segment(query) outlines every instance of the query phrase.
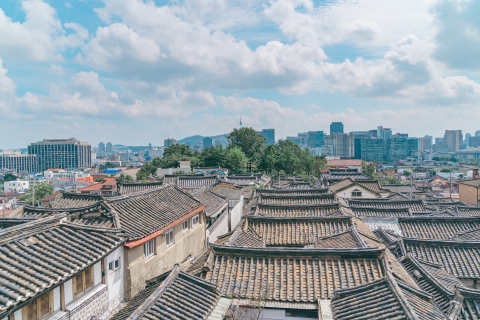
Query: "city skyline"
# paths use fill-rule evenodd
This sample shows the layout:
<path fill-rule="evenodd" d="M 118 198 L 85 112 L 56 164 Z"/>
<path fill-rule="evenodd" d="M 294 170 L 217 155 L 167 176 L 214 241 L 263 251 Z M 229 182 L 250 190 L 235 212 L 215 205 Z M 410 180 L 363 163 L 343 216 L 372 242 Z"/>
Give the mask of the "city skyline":
<path fill-rule="evenodd" d="M 39 133 L 45 138 L 78 137 L 95 144 L 101 140 L 121 141 L 129 145 L 159 141 L 171 136 L 191 136 L 201 131 L 207 137 L 237 128 L 241 116 L 243 125 L 257 129 L 275 128 L 277 136 L 284 137 L 308 130 L 321 130 L 327 133 L 330 122 L 343 121 L 347 132 L 383 125 L 397 132 L 407 132 L 412 136 L 442 136 L 445 129 L 458 129 L 472 133 L 477 130 L 480 115 L 477 111 L 480 98 L 480 38 L 479 1 L 439 1 L 419 2 L 410 0 L 397 4 L 381 1 L 250 1 L 236 2 L 216 1 L 187 1 L 181 2 L 109 0 L 55 2 L 39 0 L 3 1 L 0 7 L 0 24 L 6 36 L 0 39 L 0 108 L 3 120 L 0 129 L 0 145 L 5 149 L 26 145 L 35 140 Z"/>

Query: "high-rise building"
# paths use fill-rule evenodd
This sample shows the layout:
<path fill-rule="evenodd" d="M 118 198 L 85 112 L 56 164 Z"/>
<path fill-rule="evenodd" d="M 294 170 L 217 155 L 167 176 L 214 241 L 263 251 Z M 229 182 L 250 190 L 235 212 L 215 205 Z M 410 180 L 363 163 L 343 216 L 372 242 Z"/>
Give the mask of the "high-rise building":
<path fill-rule="evenodd" d="M 322 131 L 309 131 L 308 134 L 308 146 L 309 148 L 313 148 L 322 147 L 324 144 L 324 132 Z"/>
<path fill-rule="evenodd" d="M 105 152 L 108 154 L 112 154 L 113 152 L 113 146 L 111 142 L 107 142 L 105 149 Z"/>
<path fill-rule="evenodd" d="M 445 139 L 443 138 L 435 138 L 435 144 L 444 143 L 445 143 Z"/>
<path fill-rule="evenodd" d="M 203 149 L 209 148 L 213 146 L 213 141 L 211 137 L 205 137 L 203 140 Z"/>
<path fill-rule="evenodd" d="M 403 159 L 406 159 L 408 155 L 407 150 L 407 139 L 401 138 L 391 138 L 385 140 L 385 159 L 388 161 L 392 162 L 396 162 Z"/>
<path fill-rule="evenodd" d="M 390 128 L 383 128 L 383 126 L 378 126 L 376 132 L 377 130 L 377 139 L 388 139 L 392 137 L 392 132 Z"/>
<path fill-rule="evenodd" d="M 383 161 L 384 157 L 384 139 L 368 138 L 359 139 L 361 146 L 360 150 L 361 152 L 360 158 L 365 161 L 372 161 L 379 162 Z"/>
<path fill-rule="evenodd" d="M 177 140 L 172 138 L 168 138 L 164 140 L 164 147 L 170 147 L 172 145 L 177 144 Z"/>
<path fill-rule="evenodd" d="M 262 131 L 256 132 L 261 135 L 266 139 L 264 140 L 266 140 L 264 144 L 267 145 L 271 145 L 275 144 L 275 129 L 262 129 Z"/>
<path fill-rule="evenodd" d="M 101 154 L 105 153 L 106 151 L 105 144 L 102 142 L 101 141 L 98 145 L 98 153 Z"/>
<path fill-rule="evenodd" d="M 480 130 L 477 130 L 475 133 L 476 138 L 477 137 L 480 137 Z"/>
<path fill-rule="evenodd" d="M 415 137 L 411 137 L 406 139 L 407 143 L 407 157 L 416 157 L 418 156 L 419 146 L 419 139 Z"/>
<path fill-rule="evenodd" d="M 349 134 L 333 134 L 324 136 L 324 145 L 333 145 L 333 156 L 347 158 L 353 158 L 355 154 L 354 149 L 354 136 Z"/>
<path fill-rule="evenodd" d="M 298 133 L 298 137 L 302 140 L 301 141 L 300 145 L 307 146 L 308 146 L 308 132 L 303 132 L 305 133 Z"/>
<path fill-rule="evenodd" d="M 455 152 L 459 151 L 463 141 L 463 137 L 462 130 L 446 130 L 445 133 L 444 138 L 444 142 L 447 146 L 448 153 L 449 152 Z"/>
<path fill-rule="evenodd" d="M 33 143 L 28 146 L 28 154 L 35 154 L 37 161 L 37 171 L 44 171 L 50 168 L 73 169 L 91 167 L 91 145 L 85 142 L 82 142 L 74 138 L 67 139 L 45 139 L 36 143 Z"/>
<path fill-rule="evenodd" d="M 466 147 L 470 146 L 469 145 L 469 141 L 472 136 L 470 133 L 466 133 L 465 136 L 465 138 L 463 144 Z"/>
<path fill-rule="evenodd" d="M 433 142 L 433 137 L 429 135 L 425 135 L 423 138 L 423 149 L 422 151 L 428 150 L 432 148 Z"/>
<path fill-rule="evenodd" d="M 335 134 L 343 134 L 344 132 L 344 126 L 342 122 L 332 122 L 330 126 L 330 135 Z"/>
<path fill-rule="evenodd" d="M 36 155 L 30 154 L 22 154 L 19 152 L 4 152 L 0 154 L 0 169 L 6 169 L 9 171 L 13 171 L 17 173 L 25 172 L 30 173 L 37 172 L 37 168 Z"/>
<path fill-rule="evenodd" d="M 298 145 L 302 145 L 302 138 L 297 136 L 298 137 L 294 137 L 288 136 L 286 138 L 287 141 L 292 141 L 290 142 L 294 143 Z"/>
<path fill-rule="evenodd" d="M 480 147 L 480 136 L 473 136 L 475 137 L 470 137 L 469 141 L 469 145 L 467 146 L 471 147 L 476 148 Z"/>

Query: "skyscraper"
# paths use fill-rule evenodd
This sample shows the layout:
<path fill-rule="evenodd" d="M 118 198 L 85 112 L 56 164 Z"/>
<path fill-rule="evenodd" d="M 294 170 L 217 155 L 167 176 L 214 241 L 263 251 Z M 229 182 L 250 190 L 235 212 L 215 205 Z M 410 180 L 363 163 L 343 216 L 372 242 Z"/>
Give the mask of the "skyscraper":
<path fill-rule="evenodd" d="M 463 141 L 463 137 L 462 130 L 446 130 L 445 133 L 444 138 L 444 142 L 447 146 L 448 153 L 449 152 L 456 152 L 460 150 L 460 147 Z"/>
<path fill-rule="evenodd" d="M 213 146 L 213 141 L 211 137 L 205 137 L 203 140 L 203 149 L 209 148 Z"/>
<path fill-rule="evenodd" d="M 168 147 L 174 144 L 177 144 L 177 140 L 172 138 L 168 138 L 164 140 L 164 147 Z"/>
<path fill-rule="evenodd" d="M 335 134 L 343 134 L 344 132 L 344 126 L 342 122 L 332 122 L 330 126 L 330 135 Z"/>
<path fill-rule="evenodd" d="M 298 137 L 294 137 L 288 136 L 286 138 L 287 141 L 292 141 L 290 142 L 294 143 L 298 145 L 301 145 L 302 143 L 302 138 L 297 136 Z"/>
<path fill-rule="evenodd" d="M 258 133 L 262 135 L 266 140 L 264 144 L 267 145 L 271 145 L 275 144 L 275 129 L 262 129 L 262 131 L 258 132 Z"/>
<path fill-rule="evenodd" d="M 383 126 L 378 126 L 377 129 L 377 139 L 388 139 L 392 137 L 392 132 L 390 128 L 383 128 Z"/>
<path fill-rule="evenodd" d="M 478 137 L 480 136 L 480 130 L 478 130 L 475 132 L 475 136 Z"/>
<path fill-rule="evenodd" d="M 308 134 L 308 147 L 311 148 L 315 148 L 320 147 L 324 145 L 324 132 L 322 131 L 309 131 Z"/>
<path fill-rule="evenodd" d="M 423 150 L 428 150 L 432 148 L 433 142 L 433 137 L 429 135 L 425 135 L 423 138 Z"/>
<path fill-rule="evenodd" d="M 38 171 L 44 171 L 50 168 L 73 169 L 91 167 L 91 145 L 85 142 L 82 142 L 74 138 L 67 139 L 61 139 L 49 140 L 45 139 L 36 143 L 33 143 L 28 146 L 28 154 L 35 154 L 37 159 L 37 165 Z"/>
<path fill-rule="evenodd" d="M 107 142 L 105 150 L 107 154 L 112 154 L 113 152 L 113 146 L 111 142 Z"/>
<path fill-rule="evenodd" d="M 333 156 L 340 157 L 350 158 L 354 157 L 354 136 L 349 134 L 332 134 L 324 136 L 324 145 L 333 145 Z"/>
<path fill-rule="evenodd" d="M 100 142 L 98 145 L 98 153 L 100 154 L 105 153 L 106 150 L 105 145 L 103 142 Z"/>

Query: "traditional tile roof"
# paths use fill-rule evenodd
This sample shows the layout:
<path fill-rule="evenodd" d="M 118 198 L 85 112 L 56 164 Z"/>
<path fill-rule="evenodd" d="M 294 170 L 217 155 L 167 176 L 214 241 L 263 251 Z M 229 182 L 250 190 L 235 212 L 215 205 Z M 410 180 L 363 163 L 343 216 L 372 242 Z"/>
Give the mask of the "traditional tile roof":
<path fill-rule="evenodd" d="M 280 187 L 279 188 L 279 189 L 284 190 L 294 189 L 297 190 L 297 189 L 306 190 L 317 189 L 317 187 L 316 187 L 309 182 L 295 181 L 293 181 Z"/>
<path fill-rule="evenodd" d="M 63 221 L 67 214 L 60 215 L 39 219 L 19 225 L 0 230 L 0 318 L 4 317 L 3 312 L 28 302 L 44 292 L 50 290 L 58 284 L 74 276 L 78 273 L 91 266 L 121 245 L 124 241 L 123 235 L 119 230 L 107 229 L 101 229 L 77 225 Z"/>
<path fill-rule="evenodd" d="M 216 243 L 230 246 L 245 247 L 265 247 L 265 241 L 251 228 L 247 224 L 242 221 L 233 231 L 223 236 L 219 237 Z"/>
<path fill-rule="evenodd" d="M 76 194 L 72 193 L 62 192 L 60 197 L 58 197 L 51 203 L 50 207 L 59 209 L 62 208 L 79 208 L 92 206 L 97 204 L 101 200 L 101 196 L 97 195 Z"/>
<path fill-rule="evenodd" d="M 410 186 L 411 185 L 397 184 L 383 184 L 382 188 L 392 192 L 399 193 L 409 194 L 410 193 L 423 193 L 426 192 L 422 189 L 417 189 L 414 185 Z"/>
<path fill-rule="evenodd" d="M 323 194 L 312 196 L 288 196 L 280 195 L 282 196 L 274 195 L 260 195 L 258 201 L 258 202 L 263 204 L 284 205 L 311 205 L 330 204 L 336 202 L 334 193 L 330 194 Z"/>
<path fill-rule="evenodd" d="M 344 232 L 350 229 L 353 224 L 351 217 L 321 217 L 281 218 L 254 216 L 245 218 L 247 226 L 250 228 L 265 241 L 267 246 L 303 246 L 315 243 L 319 238 Z"/>
<path fill-rule="evenodd" d="M 243 175 L 237 174 L 239 175 L 230 175 L 226 177 L 225 177 L 227 182 L 232 183 L 236 185 L 243 186 L 249 186 L 253 184 L 258 184 L 267 185 L 271 182 L 271 178 L 263 174 L 249 174 Z"/>
<path fill-rule="evenodd" d="M 412 215 L 408 207 L 402 208 L 389 208 L 369 207 L 351 207 L 351 209 L 355 215 L 355 216 L 360 217 L 364 217 L 368 216 L 373 217 L 403 217 L 412 216 Z"/>
<path fill-rule="evenodd" d="M 119 191 L 120 195 L 126 195 L 134 193 L 136 193 L 153 189 L 160 187 L 162 184 L 161 180 L 157 182 L 139 183 L 125 183 L 120 185 L 120 187 Z"/>
<path fill-rule="evenodd" d="M 365 241 L 356 231 L 353 227 L 345 231 L 337 234 L 319 238 L 317 240 L 314 244 L 314 248 L 326 248 L 324 249 L 335 248 L 341 249 L 344 248 L 364 248 L 369 247 Z"/>
<path fill-rule="evenodd" d="M 428 213 L 432 212 L 433 210 L 424 204 L 424 203 L 421 199 L 415 200 L 398 200 L 396 201 L 384 199 L 358 199 L 352 200 L 348 200 L 348 205 L 353 208 L 353 207 L 357 208 L 361 207 L 374 208 L 372 207 L 379 208 L 383 208 L 387 209 L 394 208 L 409 208 L 411 212 Z"/>
<path fill-rule="evenodd" d="M 173 270 L 156 278 L 149 281 L 144 289 L 139 293 L 123 308 L 114 316 L 110 319 L 114 320 L 137 319 L 207 319 L 219 303 L 221 296 L 215 285 L 181 271 L 177 264 Z M 229 303 L 221 307 L 224 315 L 230 305 Z"/>
<path fill-rule="evenodd" d="M 163 179 L 163 183 L 166 184 L 174 183 L 177 186 L 183 189 L 193 189 L 200 188 L 203 186 L 209 187 L 219 182 L 219 178 L 216 176 L 194 175 L 165 175 Z"/>
<path fill-rule="evenodd" d="M 405 238 L 398 244 L 402 247 L 403 242 L 403 255 L 409 253 L 415 258 L 435 263 L 441 265 L 448 272 L 459 278 L 480 278 L 480 242 L 467 242 L 457 241 L 435 240 L 422 240 Z"/>
<path fill-rule="evenodd" d="M 350 320 L 375 319 L 383 319 L 387 320 L 396 319 L 430 319 L 434 320 L 443 319 L 447 319 L 435 304 L 427 293 L 419 290 L 395 278 L 391 273 L 387 272 L 386 276 L 379 280 L 352 289 L 338 290 L 333 298 L 331 303 L 334 319 Z"/>
<path fill-rule="evenodd" d="M 327 173 L 323 174 L 322 177 L 325 181 L 328 181 L 333 184 L 346 179 L 359 180 L 370 180 L 372 179 L 368 176 L 359 172 L 352 170 L 346 170 L 342 172 L 343 171 L 337 170 L 331 170 Z"/>
<path fill-rule="evenodd" d="M 118 214 L 121 228 L 125 230 L 130 240 L 140 239 L 167 226 L 191 212 L 204 208 L 199 201 L 186 192 L 175 186 L 170 184 L 159 188 L 140 193 L 122 196 L 108 198 L 107 205 Z"/>
<path fill-rule="evenodd" d="M 404 237 L 412 238 L 431 239 L 439 239 L 448 240 L 453 238 L 456 234 L 464 232 L 471 229 L 480 228 L 480 217 L 476 218 L 464 217 L 409 217 L 407 218 L 399 218 L 398 221 L 399 226 Z"/>
<path fill-rule="evenodd" d="M 461 241 L 476 241 L 480 242 L 480 228 L 475 228 L 477 229 L 466 230 L 468 231 L 457 233 L 454 237 L 453 236 L 454 240 Z"/>
<path fill-rule="evenodd" d="M 459 215 L 466 216 L 480 216 L 480 207 L 476 206 L 457 206 L 456 209 Z"/>
<path fill-rule="evenodd" d="M 357 187 L 365 189 L 373 193 L 379 197 L 381 196 L 381 193 L 389 193 L 389 190 L 384 190 L 378 181 L 374 180 L 363 180 L 357 181 L 353 179 L 350 178 L 343 180 L 329 186 L 329 190 L 338 194 L 347 189 L 353 187 L 357 186 Z"/>
<path fill-rule="evenodd" d="M 290 197 L 301 196 L 318 196 L 329 193 L 329 192 L 328 188 L 315 188 L 313 189 L 256 189 L 256 194 L 262 196 L 269 196 L 269 195 L 281 197 L 280 196 Z"/>
<path fill-rule="evenodd" d="M 311 217 L 328 216 L 336 214 L 343 215 L 343 211 L 338 203 L 334 203 L 325 205 L 283 205 L 267 205 L 259 203 L 256 207 L 255 215 L 277 217 Z"/>
<path fill-rule="evenodd" d="M 317 299 L 328 299 L 333 297 L 335 290 L 353 287 L 378 280 L 385 276 L 380 256 L 383 250 L 366 248 L 337 250 L 325 249 L 245 248 L 231 247 L 212 244 L 212 250 L 203 268 L 202 278 L 216 284 L 221 292 L 228 297 L 240 299 L 252 299 L 280 303 L 284 302 L 305 303 L 317 303 Z"/>
<path fill-rule="evenodd" d="M 86 225 L 105 228 L 120 228 L 114 214 L 102 200 L 94 204 L 87 207 L 67 208 L 48 208 L 24 206 L 22 217 L 35 219 L 47 217 L 60 214 L 61 213 L 67 213 L 71 222 L 78 224 Z"/>
<path fill-rule="evenodd" d="M 228 204 L 228 200 L 224 197 L 215 193 L 203 186 L 202 188 L 191 190 L 190 194 L 198 200 L 206 207 L 205 212 L 208 217 L 214 217 L 218 215 L 222 209 L 222 208 L 226 208 Z"/>

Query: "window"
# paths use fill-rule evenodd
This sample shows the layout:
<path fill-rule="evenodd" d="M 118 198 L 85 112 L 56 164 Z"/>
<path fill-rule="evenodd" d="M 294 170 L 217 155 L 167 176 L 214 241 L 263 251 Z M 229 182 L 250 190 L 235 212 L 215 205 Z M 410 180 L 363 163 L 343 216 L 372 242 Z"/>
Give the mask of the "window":
<path fill-rule="evenodd" d="M 49 314 L 51 312 L 50 307 L 50 303 L 49 294 L 47 293 L 39 298 L 40 316 L 42 318 Z"/>
<path fill-rule="evenodd" d="M 93 286 L 93 268 L 89 268 L 84 272 L 85 276 L 85 291 Z"/>
<path fill-rule="evenodd" d="M 82 273 L 81 273 L 74 277 L 75 281 L 74 291 L 75 295 L 77 295 L 83 292 L 83 277 Z"/>
<path fill-rule="evenodd" d="M 184 223 L 182 224 L 183 226 L 183 230 L 187 230 L 188 228 L 188 219 L 182 222 Z"/>
<path fill-rule="evenodd" d="M 192 217 L 192 227 L 193 227 L 199 223 L 199 215 L 196 215 Z"/>
<path fill-rule="evenodd" d="M 362 192 L 360 190 L 356 189 L 352 191 L 352 197 L 360 197 L 362 196 Z"/>
<path fill-rule="evenodd" d="M 169 229 L 171 230 L 167 231 L 166 236 L 166 245 L 169 246 L 174 243 L 174 238 L 173 229 Z"/>
<path fill-rule="evenodd" d="M 108 268 L 109 272 L 113 272 L 119 269 L 120 267 L 120 258 L 118 258 L 114 260 L 110 262 L 109 261 Z"/>
<path fill-rule="evenodd" d="M 154 255 L 154 248 L 155 250 L 154 241 L 156 240 L 152 239 L 144 244 L 144 249 L 145 259 L 146 259 Z"/>

